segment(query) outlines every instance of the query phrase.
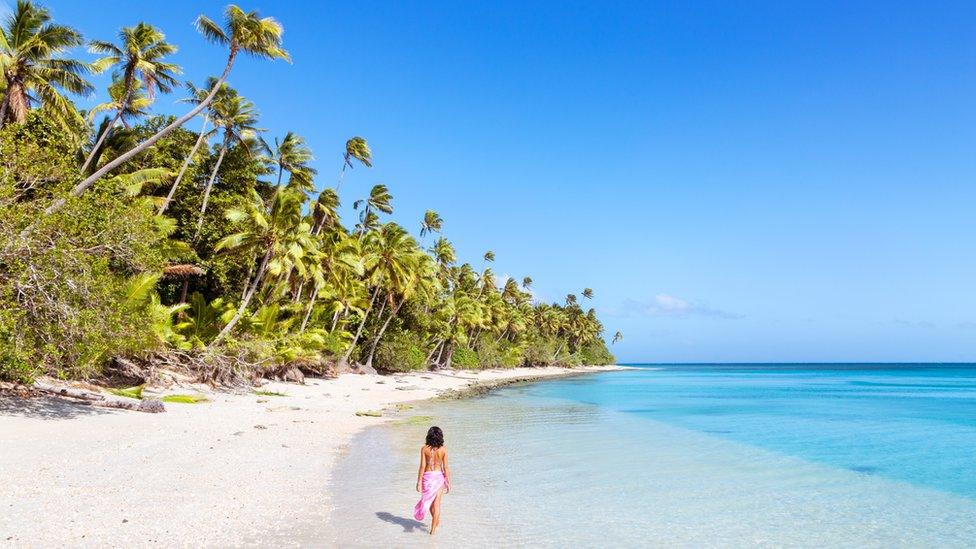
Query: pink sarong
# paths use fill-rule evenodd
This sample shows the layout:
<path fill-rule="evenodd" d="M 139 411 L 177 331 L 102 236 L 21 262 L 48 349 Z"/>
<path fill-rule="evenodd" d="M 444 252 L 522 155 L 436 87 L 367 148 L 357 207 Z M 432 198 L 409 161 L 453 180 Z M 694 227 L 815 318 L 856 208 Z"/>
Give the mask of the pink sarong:
<path fill-rule="evenodd" d="M 415 506 L 414 511 L 414 516 L 416 520 L 420 521 L 424 520 L 426 514 L 439 492 L 446 484 L 444 475 L 442 471 L 428 471 L 423 474 L 422 481 L 422 489 L 421 498 Z"/>

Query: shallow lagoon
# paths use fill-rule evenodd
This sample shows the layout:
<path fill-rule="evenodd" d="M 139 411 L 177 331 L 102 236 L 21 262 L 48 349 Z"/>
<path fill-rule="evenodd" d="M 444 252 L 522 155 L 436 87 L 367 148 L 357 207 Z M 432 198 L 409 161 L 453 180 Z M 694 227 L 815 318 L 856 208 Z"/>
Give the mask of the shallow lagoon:
<path fill-rule="evenodd" d="M 455 491 L 445 497 L 445 518 L 435 544 L 439 546 L 779 546 L 972 546 L 976 541 L 976 463 L 970 450 L 976 446 L 976 370 L 971 366 L 849 365 L 664 366 L 511 387 L 474 399 L 423 405 L 416 414 L 431 416 L 445 431 L 451 453 Z M 403 423 L 372 429 L 358 437 L 337 468 L 333 489 L 333 523 L 342 547 L 427 545 L 426 528 L 411 518 L 418 451 L 427 425 Z M 309 531 L 307 542 L 323 541 Z"/>

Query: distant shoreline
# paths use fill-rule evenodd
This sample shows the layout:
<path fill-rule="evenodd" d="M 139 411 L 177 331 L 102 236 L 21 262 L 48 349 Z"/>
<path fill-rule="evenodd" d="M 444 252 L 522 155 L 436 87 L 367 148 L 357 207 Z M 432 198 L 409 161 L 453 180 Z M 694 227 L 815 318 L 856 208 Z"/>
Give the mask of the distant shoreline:
<path fill-rule="evenodd" d="M 288 516 L 329 521 L 329 484 L 337 456 L 363 428 L 395 419 L 398 405 L 403 410 L 412 402 L 439 398 L 465 398 L 506 385 L 623 369 L 617 366 L 564 368 L 519 368 L 500 370 L 421 372 L 386 376 L 345 374 L 336 379 L 308 379 L 306 384 L 271 383 L 260 390 L 282 396 L 204 391 L 210 402 L 197 405 L 169 403 L 165 414 L 152 414 L 96 408 L 45 397 L 26 399 L 0 396 L 0 432 L 5 433 L 4 452 L 0 453 L 0 499 L 9 504 L 0 518 L 0 540 L 11 546 L 78 545 L 114 546 L 122 538 L 133 542 L 184 545 L 231 545 L 272 538 L 287 542 Z"/>

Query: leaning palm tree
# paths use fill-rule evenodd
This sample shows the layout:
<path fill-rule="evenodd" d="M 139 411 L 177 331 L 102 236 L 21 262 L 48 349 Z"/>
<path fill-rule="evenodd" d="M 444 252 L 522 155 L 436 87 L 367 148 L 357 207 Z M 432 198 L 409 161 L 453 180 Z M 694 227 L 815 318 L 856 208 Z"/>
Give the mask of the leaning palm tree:
<path fill-rule="evenodd" d="M 205 141 L 209 143 L 209 139 L 218 129 L 208 131 L 207 128 L 213 116 L 213 105 L 221 101 L 222 94 L 227 94 L 231 88 L 225 83 L 217 84 L 217 77 L 209 77 L 204 88 L 198 88 L 189 81 L 185 84 L 190 93 L 187 98 L 180 101 L 201 104 L 209 94 L 209 90 L 217 88 L 218 90 L 216 95 L 209 105 L 203 120 L 203 124 L 194 145 L 186 157 L 176 178 L 160 208 L 157 214 L 162 215 L 168 207 L 194 156 Z"/>
<path fill-rule="evenodd" d="M 318 198 L 312 207 L 313 229 L 313 235 L 318 235 L 325 226 L 335 227 L 339 226 L 339 219 L 338 210 L 340 203 L 338 195 L 333 189 L 327 188 L 320 193 Z"/>
<path fill-rule="evenodd" d="M 117 80 L 109 87 L 110 101 L 96 105 L 88 113 L 88 122 L 93 123 L 95 118 L 102 112 L 112 112 L 116 114 L 111 118 L 105 118 L 95 134 L 99 136 L 93 145 L 86 161 L 85 168 L 90 164 L 97 165 L 99 160 L 112 141 L 105 141 L 109 134 L 113 134 L 114 125 L 120 122 L 125 129 L 130 129 L 133 121 L 149 114 L 148 109 L 150 101 L 139 87 L 128 93 L 124 93 L 124 83 Z"/>
<path fill-rule="evenodd" d="M 372 167 L 371 160 L 372 160 L 371 151 L 365 139 L 361 137 L 357 136 L 349 139 L 346 143 L 346 149 L 343 158 L 343 163 L 335 189 L 337 193 L 343 179 L 344 173 L 347 167 L 353 168 L 352 160 L 355 159 L 365 166 Z"/>
<path fill-rule="evenodd" d="M 588 299 L 592 299 L 594 295 L 593 290 L 590 288 L 584 288 L 582 292 L 583 297 Z"/>
<path fill-rule="evenodd" d="M 260 255 L 257 271 L 249 283 L 237 311 L 212 342 L 216 344 L 230 333 L 243 315 L 267 274 L 277 275 L 294 266 L 301 269 L 304 264 L 301 260 L 307 251 L 315 248 L 315 241 L 310 232 L 310 226 L 303 220 L 302 209 L 305 195 L 287 190 L 274 194 L 268 208 L 256 190 L 252 190 L 251 201 L 243 208 L 230 209 L 226 214 L 227 220 L 244 226 L 241 230 L 222 239 L 216 246 L 215 250 L 235 250 L 253 257 Z"/>
<path fill-rule="evenodd" d="M 289 60 L 288 54 L 281 46 L 283 29 L 277 21 L 269 17 L 261 18 L 257 12 L 245 12 L 235 5 L 230 5 L 225 10 L 223 27 L 201 14 L 196 23 L 198 30 L 210 41 L 228 47 L 229 51 L 224 70 L 207 96 L 195 107 L 135 147 L 108 163 L 76 185 L 70 192 L 71 196 L 80 196 L 96 181 L 104 175 L 150 147 L 197 115 L 210 103 L 229 74 L 237 55 L 242 52 L 258 57 L 272 60 L 277 59 Z M 46 215 L 59 210 L 67 201 L 61 197 L 45 210 Z"/>
<path fill-rule="evenodd" d="M 49 10 L 39 6 L 30 0 L 18 0 L 16 8 L 6 19 L 0 29 L 0 74 L 2 81 L 3 98 L 0 104 L 0 127 L 9 122 L 24 122 L 33 103 L 39 103 L 41 108 L 63 127 L 80 127 L 83 121 L 75 107 L 61 92 L 79 95 L 89 95 L 95 90 L 83 76 L 94 70 L 91 64 L 61 56 L 67 51 L 83 44 L 82 35 L 73 28 L 52 23 Z"/>
<path fill-rule="evenodd" d="M 442 218 L 434 210 L 427 210 L 422 221 L 420 235 L 422 239 L 427 233 L 434 232 L 440 232 L 443 222 Z"/>
<path fill-rule="evenodd" d="M 308 165 L 314 158 L 311 151 L 306 144 L 304 138 L 290 131 L 280 140 L 276 137 L 274 149 L 266 142 L 262 140 L 262 145 L 271 161 L 278 169 L 276 188 L 281 188 L 282 176 L 285 171 L 294 176 L 297 172 L 303 176 L 312 176 L 317 172 Z"/>
<path fill-rule="evenodd" d="M 495 255 L 493 251 L 489 250 L 490 251 L 486 251 L 483 257 L 484 262 L 494 262 L 495 260 Z"/>
<path fill-rule="evenodd" d="M 377 220 L 376 211 L 388 214 L 392 214 L 393 210 L 391 203 L 392 198 L 386 186 L 382 184 L 377 184 L 372 187 L 369 197 L 365 199 L 361 199 L 354 202 L 353 206 L 356 211 L 362 209 L 360 216 L 360 241 L 367 231 Z"/>
<path fill-rule="evenodd" d="M 388 299 L 383 300 L 378 316 L 382 317 L 384 308 L 395 292 L 403 290 L 412 276 L 417 260 L 417 244 L 403 228 L 394 223 L 388 223 L 376 231 L 371 231 L 364 245 L 370 256 L 370 265 L 369 280 L 374 289 L 369 304 L 362 317 L 351 344 L 342 358 L 340 364 L 347 364 L 354 350 L 381 291 L 386 292 Z"/>
<path fill-rule="evenodd" d="M 621 332 L 617 331 L 613 337 L 612 342 L 612 344 L 616 344 L 618 341 L 622 341 L 623 340 L 623 336 Z"/>
<path fill-rule="evenodd" d="M 181 71 L 179 66 L 164 60 L 165 57 L 176 53 L 177 47 L 165 41 L 165 34 L 147 23 L 141 22 L 133 27 L 123 27 L 119 33 L 120 45 L 105 41 L 90 41 L 89 52 L 106 55 L 94 63 L 100 69 L 116 67 L 113 78 L 121 83 L 121 104 L 125 105 L 140 84 L 145 87 L 146 95 L 150 102 L 154 100 L 156 91 L 167 93 L 179 84 L 176 77 Z M 81 168 L 82 174 L 86 171 L 94 156 L 95 152 L 123 115 L 123 107 L 120 107 L 106 131 L 101 135 Z"/>
<path fill-rule="evenodd" d="M 223 139 L 217 160 L 206 185 L 196 228 L 194 239 L 198 238 L 203 225 L 204 218 L 211 190 L 227 151 L 232 145 L 245 143 L 249 139 L 253 139 L 258 132 L 263 130 L 255 126 L 258 119 L 258 114 L 252 103 L 238 94 L 233 89 L 228 89 L 219 102 L 214 104 L 213 112 L 215 128 L 222 129 Z"/>
<path fill-rule="evenodd" d="M 525 276 L 522 281 L 522 287 L 527 290 L 531 288 L 533 281 L 531 277 L 529 276 Z"/>

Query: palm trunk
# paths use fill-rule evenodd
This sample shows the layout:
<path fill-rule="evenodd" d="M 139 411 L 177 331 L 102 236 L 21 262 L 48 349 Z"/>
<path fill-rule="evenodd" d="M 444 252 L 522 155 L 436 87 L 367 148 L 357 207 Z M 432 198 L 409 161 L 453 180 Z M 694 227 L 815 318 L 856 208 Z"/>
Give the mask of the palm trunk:
<path fill-rule="evenodd" d="M 249 265 L 247 275 L 245 279 L 245 283 L 242 289 L 241 299 L 243 300 L 246 296 L 249 285 L 249 282 L 254 269 L 254 262 L 252 257 Z"/>
<path fill-rule="evenodd" d="M 206 98 L 186 114 L 176 120 L 137 146 L 113 160 L 75 186 L 70 192 L 70 196 L 76 197 L 82 194 L 96 181 L 111 171 L 152 146 L 161 139 L 171 133 L 201 112 L 213 99 L 229 74 L 238 51 L 237 45 L 232 43 L 225 68 L 223 72 Z M 45 215 L 49 215 L 61 209 L 67 201 L 63 198 L 58 198 L 45 211 Z"/>
<path fill-rule="evenodd" d="M 338 193 L 340 187 L 343 180 L 344 173 L 346 168 L 348 164 L 348 158 L 344 158 L 344 160 L 335 189 L 336 193 Z"/>
<path fill-rule="evenodd" d="M 225 138 L 216 164 L 206 186 L 199 216 L 194 237 L 194 241 L 199 237 L 202 227 L 204 219 L 204 215 L 207 207 L 210 193 L 214 182 L 227 150 L 227 139 Z"/>
<path fill-rule="evenodd" d="M 97 152 L 111 132 L 115 125 L 121 117 L 123 112 L 123 108 L 119 108 L 115 116 L 106 128 L 101 134 L 81 167 L 80 172 L 84 174 L 92 161 L 95 157 Z"/>
<path fill-rule="evenodd" d="M 227 336 L 238 322 L 242 316 L 259 285 L 265 273 L 272 254 L 272 246 L 269 245 L 261 264 L 250 286 L 235 315 L 211 343 L 213 346 Z"/>
<path fill-rule="evenodd" d="M 443 356 L 444 350 L 448 347 L 448 343 L 446 339 L 442 342 L 440 351 L 438 354 L 437 358 L 434 363 L 434 365 L 439 367 L 441 363 L 441 360 Z"/>
<path fill-rule="evenodd" d="M 445 340 L 439 340 L 431 350 L 426 357 L 424 362 L 425 366 L 429 364 L 435 353 L 441 347 Z"/>
<path fill-rule="evenodd" d="M 302 323 L 300 329 L 300 333 L 304 332 L 306 328 L 313 310 L 318 291 L 317 285 L 313 290 L 310 298 L 310 302 Z"/>
<path fill-rule="evenodd" d="M 160 216 L 164 213 L 168 207 L 193 157 L 203 142 L 206 134 L 206 128 L 210 118 L 206 115 L 204 117 L 204 123 L 196 142 L 181 167 L 180 171 L 158 213 Z"/>
<path fill-rule="evenodd" d="M 564 342 L 560 344 L 560 345 L 557 349 L 555 354 L 553 356 L 552 360 L 555 361 L 559 355 L 565 345 L 565 342 Z"/>
<path fill-rule="evenodd" d="M 330 330 L 330 333 L 333 333 L 335 331 L 340 314 L 340 310 L 337 309 L 334 314 Z"/>
<path fill-rule="evenodd" d="M 501 334 L 495 341 L 496 346 L 503 338 L 504 338 L 508 331 L 508 330 L 507 326 L 506 328 Z"/>
<path fill-rule="evenodd" d="M 349 348 L 339 363 L 347 363 L 356 346 L 370 312 L 371 312 L 373 306 L 380 289 L 378 284 L 374 291 L 369 305 L 367 309 L 364 313 L 363 317 L 359 325 Z"/>
<path fill-rule="evenodd" d="M 396 306 L 382 326 L 372 344 L 370 350 L 367 360 L 367 365 L 372 365 L 372 361 L 379 343 L 390 323 L 397 314 L 404 303 L 405 303 L 406 299 L 402 299 L 398 305 Z"/>
<path fill-rule="evenodd" d="M 179 303 L 181 304 L 186 302 L 188 291 L 190 278 L 189 276 L 185 276 L 183 281 Z"/>

